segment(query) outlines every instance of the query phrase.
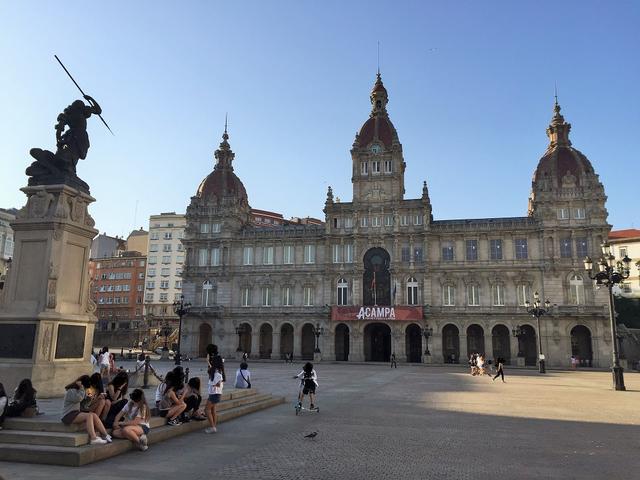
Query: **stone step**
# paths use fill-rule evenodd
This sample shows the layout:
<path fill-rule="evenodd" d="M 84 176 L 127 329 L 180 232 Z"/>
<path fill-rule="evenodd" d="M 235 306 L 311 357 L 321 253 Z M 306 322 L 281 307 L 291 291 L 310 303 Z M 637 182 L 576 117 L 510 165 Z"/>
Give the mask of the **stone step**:
<path fill-rule="evenodd" d="M 88 444 L 89 440 L 89 435 L 85 432 L 70 432 L 72 433 L 63 432 L 33 431 L 19 430 L 0 430 L 0 443 L 21 444 L 42 445 L 68 447 L 76 447 Z"/>
<path fill-rule="evenodd" d="M 13 417 L 9 418 L 5 418 L 3 425 L 4 430 L 12 430 L 50 432 L 71 433 L 84 431 L 83 425 L 79 424 L 66 425 L 61 422 L 59 415 L 51 414 L 31 418 Z M 235 402 L 237 407 L 237 400 L 244 399 L 258 395 L 258 390 L 253 389 L 231 389 L 223 394 L 221 403 L 219 405 L 220 411 L 229 407 L 224 406 L 226 402 Z M 151 428 L 166 424 L 166 420 L 160 417 L 152 417 L 150 423 Z M 206 396 L 203 400 L 203 407 L 206 400 Z"/>
<path fill-rule="evenodd" d="M 5 443 L 0 443 L 0 461 L 8 461 L 73 466 L 84 465 L 112 457 L 133 449 L 131 442 L 127 440 L 115 439 L 113 443 L 108 445 L 94 445 L 70 446 L 48 445 Z M 254 391 L 254 395 L 238 395 L 246 398 L 246 402 L 238 406 L 219 411 L 218 423 L 222 423 L 238 417 L 284 403 L 285 399 L 281 397 L 272 397 L 268 395 L 257 395 Z M 150 445 L 161 441 L 188 433 L 202 430 L 208 426 L 208 422 L 204 421 L 199 422 L 194 421 L 176 426 L 169 426 L 165 425 L 153 427 L 148 436 Z M 263 399 L 253 402 L 253 397 Z"/>

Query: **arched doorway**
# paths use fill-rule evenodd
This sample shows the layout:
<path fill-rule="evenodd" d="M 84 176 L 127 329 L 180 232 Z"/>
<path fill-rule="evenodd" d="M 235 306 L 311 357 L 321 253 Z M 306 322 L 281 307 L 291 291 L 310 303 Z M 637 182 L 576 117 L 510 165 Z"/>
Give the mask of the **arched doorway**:
<path fill-rule="evenodd" d="M 293 353 L 294 345 L 294 330 L 291 324 L 286 323 L 281 326 L 280 333 L 280 353 L 281 357 L 285 357 Z"/>
<path fill-rule="evenodd" d="M 499 358 L 503 358 L 506 364 L 510 364 L 510 338 L 509 329 L 504 325 L 495 325 L 492 330 L 493 358 L 495 362 Z"/>
<path fill-rule="evenodd" d="M 247 323 L 240 324 L 239 345 L 240 351 L 250 354 L 251 352 L 251 347 L 252 329 L 251 325 Z"/>
<path fill-rule="evenodd" d="M 571 345 L 572 355 L 577 358 L 580 366 L 591 367 L 593 359 L 591 334 L 589 329 L 583 325 L 576 325 L 571 331 Z"/>
<path fill-rule="evenodd" d="M 336 327 L 335 332 L 335 349 L 336 361 L 348 361 L 349 351 L 349 331 L 348 326 L 342 323 Z"/>
<path fill-rule="evenodd" d="M 445 363 L 459 363 L 460 350 L 459 347 L 459 330 L 454 324 L 448 324 L 442 329 L 443 355 L 443 359 Z"/>
<path fill-rule="evenodd" d="M 272 348 L 272 339 L 273 329 L 270 324 L 264 323 L 260 328 L 260 333 L 259 352 L 260 358 L 268 359 L 271 358 Z"/>
<path fill-rule="evenodd" d="M 313 360 L 315 345 L 315 337 L 312 324 L 307 323 L 303 326 L 302 330 L 301 341 L 301 355 L 303 360 Z"/>
<path fill-rule="evenodd" d="M 407 361 L 411 363 L 421 363 L 422 359 L 422 335 L 420 327 L 415 324 L 411 324 L 406 328 L 405 335 L 405 345 L 407 357 Z"/>
<path fill-rule="evenodd" d="M 480 354 L 485 355 L 484 329 L 481 326 L 476 324 L 471 324 L 467 329 L 467 353 L 469 354 L 476 353 Z"/>
<path fill-rule="evenodd" d="M 391 330 L 389 326 L 383 323 L 372 323 L 365 326 L 364 333 L 364 347 L 365 361 L 369 361 L 386 362 L 390 361 L 391 349 Z"/>
<path fill-rule="evenodd" d="M 535 366 L 537 363 L 537 342 L 536 333 L 533 327 L 529 325 L 521 326 L 522 335 L 518 338 L 520 355 L 524 357 L 526 366 Z"/>
<path fill-rule="evenodd" d="M 199 326 L 198 349 L 198 357 L 207 357 L 206 348 L 208 344 L 212 343 L 212 327 L 207 323 L 203 323 Z"/>
<path fill-rule="evenodd" d="M 385 249 L 378 247 L 369 249 L 365 254 L 364 259 L 363 290 L 363 302 L 365 306 L 380 305 L 391 305 L 391 295 L 390 274 L 389 270 L 390 262 L 390 255 Z"/>

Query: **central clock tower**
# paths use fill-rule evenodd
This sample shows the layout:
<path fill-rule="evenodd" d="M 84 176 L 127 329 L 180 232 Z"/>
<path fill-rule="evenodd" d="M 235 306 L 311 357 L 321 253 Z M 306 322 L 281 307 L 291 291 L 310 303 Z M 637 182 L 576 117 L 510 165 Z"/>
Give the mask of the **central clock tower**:
<path fill-rule="evenodd" d="M 364 123 L 356 137 L 351 151 L 352 161 L 352 168 L 353 200 L 354 204 L 363 203 L 388 203 L 402 201 L 404 196 L 404 178 L 405 164 L 402 152 L 402 146 L 399 141 L 397 133 L 389 118 L 386 107 L 388 102 L 388 95 L 382 81 L 379 71 L 370 96 L 372 108 L 369 119 Z"/>

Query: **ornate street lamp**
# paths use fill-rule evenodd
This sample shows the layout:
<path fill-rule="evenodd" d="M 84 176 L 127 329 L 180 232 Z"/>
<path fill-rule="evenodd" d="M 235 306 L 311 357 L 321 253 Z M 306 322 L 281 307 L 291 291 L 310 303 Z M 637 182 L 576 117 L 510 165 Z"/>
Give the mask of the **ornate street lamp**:
<path fill-rule="evenodd" d="M 512 329 L 512 335 L 513 337 L 518 339 L 518 352 L 517 356 L 523 358 L 524 354 L 521 349 L 521 345 L 522 343 L 521 338 L 525 336 L 526 334 L 525 330 L 520 326 L 518 325 Z"/>
<path fill-rule="evenodd" d="M 173 305 L 174 311 L 179 317 L 179 325 L 177 347 L 177 352 L 174 353 L 175 359 L 175 365 L 181 365 L 181 338 L 182 320 L 183 316 L 189 312 L 191 305 L 190 303 L 184 303 L 184 295 L 180 295 L 180 301 L 174 301 Z"/>
<path fill-rule="evenodd" d="M 324 329 L 318 322 L 315 327 L 311 327 L 313 328 L 313 334 L 315 335 L 316 341 L 314 353 L 321 353 L 319 347 L 319 337 L 324 333 Z"/>
<path fill-rule="evenodd" d="M 426 356 L 430 355 L 428 344 L 429 337 L 433 335 L 433 330 L 432 328 L 425 325 L 425 327 L 421 328 L 421 332 L 425 339 L 425 350 L 424 355 Z"/>
<path fill-rule="evenodd" d="M 544 356 L 542 352 L 542 339 L 540 325 L 540 317 L 544 315 L 549 315 L 551 304 L 549 300 L 544 301 L 544 309 L 541 304 L 539 293 L 535 291 L 534 296 L 533 308 L 528 300 L 525 301 L 525 306 L 529 314 L 536 318 L 537 323 L 538 339 L 539 367 L 539 373 L 546 373 Z"/>
<path fill-rule="evenodd" d="M 597 264 L 598 271 L 594 275 L 593 268 L 593 262 L 591 258 L 587 256 L 584 260 L 584 266 L 590 279 L 595 280 L 596 286 L 604 286 L 608 289 L 609 301 L 609 310 L 612 345 L 612 369 L 614 389 L 621 391 L 626 390 L 624 383 L 623 373 L 623 369 L 620 365 L 618 347 L 614 299 L 612 290 L 614 285 L 618 284 L 629 277 L 631 259 L 626 255 L 622 259 L 617 261 L 611 251 L 611 246 L 607 243 L 602 243 L 602 255 Z"/>

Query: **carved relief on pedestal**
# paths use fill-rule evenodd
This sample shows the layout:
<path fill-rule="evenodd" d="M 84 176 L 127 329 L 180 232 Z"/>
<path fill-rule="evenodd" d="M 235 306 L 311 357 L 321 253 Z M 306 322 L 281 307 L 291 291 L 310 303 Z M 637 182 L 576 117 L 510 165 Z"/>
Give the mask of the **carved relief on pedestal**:
<path fill-rule="evenodd" d="M 46 309 L 55 309 L 57 304 L 57 281 L 58 277 L 57 272 L 52 262 L 49 267 L 49 272 L 47 286 L 47 296 Z"/>
<path fill-rule="evenodd" d="M 51 346 L 53 334 L 53 324 L 47 323 L 42 330 L 42 338 L 40 348 L 42 355 L 42 360 L 50 360 L 51 354 Z"/>
<path fill-rule="evenodd" d="M 47 216 L 50 206 L 54 199 L 54 196 L 44 190 L 39 190 L 37 193 L 29 197 L 27 205 L 28 215 L 30 217 L 37 218 L 41 218 Z"/>

